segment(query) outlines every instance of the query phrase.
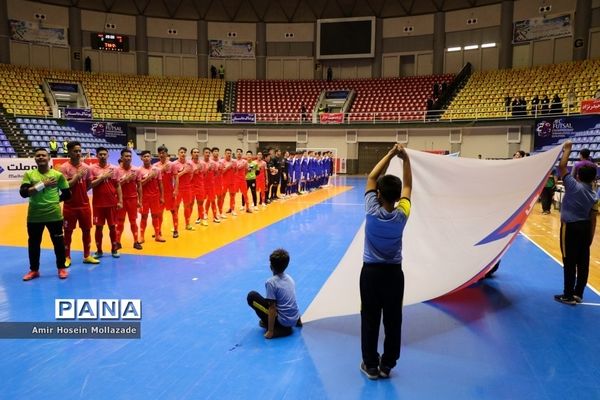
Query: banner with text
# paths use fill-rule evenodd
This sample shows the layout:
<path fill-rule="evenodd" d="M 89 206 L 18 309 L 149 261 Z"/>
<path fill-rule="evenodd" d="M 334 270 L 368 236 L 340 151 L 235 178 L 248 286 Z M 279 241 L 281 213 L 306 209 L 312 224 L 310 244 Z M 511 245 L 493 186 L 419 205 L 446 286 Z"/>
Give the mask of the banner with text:
<path fill-rule="evenodd" d="M 589 115 L 585 116 L 563 117 L 536 119 L 534 145 L 534 150 L 541 150 L 542 148 L 552 146 L 558 144 L 561 139 L 570 139 L 579 134 L 591 134 L 600 135 L 600 116 L 594 115 Z"/>
<path fill-rule="evenodd" d="M 37 166 L 35 162 L 34 158 L 0 158 L 0 181 L 14 181 L 19 182 L 22 180 L 25 173 L 26 172 L 32 169 L 37 169 Z"/>
<path fill-rule="evenodd" d="M 35 22 L 15 20 L 9 20 L 10 30 L 10 38 L 13 40 L 56 46 L 68 47 L 68 36 L 67 29 L 63 27 L 52 27 L 42 26 L 40 22 Z"/>
<path fill-rule="evenodd" d="M 209 40 L 209 56 L 215 58 L 255 58 L 255 47 L 253 42 L 247 41 L 216 40 Z"/>
<path fill-rule="evenodd" d="M 231 123 L 256 123 L 256 114 L 252 113 L 232 113 L 231 116 Z"/>
<path fill-rule="evenodd" d="M 600 99 L 590 99 L 586 100 L 581 101 L 581 113 L 584 114 L 599 114 L 600 112 Z"/>
<path fill-rule="evenodd" d="M 92 113 L 92 109 L 88 108 L 65 108 L 64 111 L 63 115 L 65 119 L 83 119 L 90 120 L 93 118 Z"/>
<path fill-rule="evenodd" d="M 514 22 L 513 29 L 513 43 L 520 43 L 556 37 L 571 36 L 572 34 L 572 28 L 571 15 L 567 14 L 552 18 L 545 18 L 541 17 L 528 19 Z"/>
<path fill-rule="evenodd" d="M 67 126 L 73 127 L 78 131 L 92 133 L 95 137 L 104 139 L 110 143 L 126 146 L 127 141 L 127 124 L 123 122 L 103 122 L 89 121 L 67 120 Z"/>
<path fill-rule="evenodd" d="M 343 123 L 344 119 L 344 113 L 323 113 L 319 115 L 320 117 L 320 123 L 327 124 L 339 124 Z"/>

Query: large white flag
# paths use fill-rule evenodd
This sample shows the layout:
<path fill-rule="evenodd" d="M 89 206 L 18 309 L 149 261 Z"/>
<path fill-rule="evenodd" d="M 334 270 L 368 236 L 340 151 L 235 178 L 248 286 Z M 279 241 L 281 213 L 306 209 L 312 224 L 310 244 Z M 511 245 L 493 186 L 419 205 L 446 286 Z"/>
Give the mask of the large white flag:
<path fill-rule="evenodd" d="M 421 302 L 439 297 L 469 285 L 491 269 L 513 241 L 531 211 L 562 148 L 558 146 L 547 152 L 526 158 L 510 160 L 483 160 L 440 156 L 423 152 L 408 150 L 413 173 L 412 209 L 404 232 L 403 245 L 403 268 L 405 275 L 405 305 Z M 340 263 L 308 308 L 303 317 L 305 321 L 322 318 L 360 313 L 359 280 L 364 240 L 364 223 Z M 394 157 L 387 172 L 402 177 L 402 161 Z"/>

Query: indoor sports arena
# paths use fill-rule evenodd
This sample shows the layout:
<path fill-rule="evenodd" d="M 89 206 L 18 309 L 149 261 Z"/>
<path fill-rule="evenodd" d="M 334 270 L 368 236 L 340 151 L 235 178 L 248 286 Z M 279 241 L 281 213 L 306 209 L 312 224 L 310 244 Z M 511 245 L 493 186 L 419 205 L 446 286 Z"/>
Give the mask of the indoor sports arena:
<path fill-rule="evenodd" d="M 0 0 L 0 259 L 0 375 L 2 399 L 494 399 L 600 399 L 598 357 L 600 349 L 600 240 L 596 223 L 599 205 L 598 168 L 600 160 L 600 0 L 118 0 Z"/>

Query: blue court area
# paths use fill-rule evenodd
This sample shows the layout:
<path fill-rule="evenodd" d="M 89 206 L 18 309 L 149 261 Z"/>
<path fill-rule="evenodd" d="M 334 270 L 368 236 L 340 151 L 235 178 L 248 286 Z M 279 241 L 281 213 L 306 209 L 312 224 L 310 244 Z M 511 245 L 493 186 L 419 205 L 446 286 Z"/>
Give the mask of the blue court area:
<path fill-rule="evenodd" d="M 504 258 L 496 276 L 449 297 L 405 308 L 402 356 L 390 380 L 369 381 L 359 372 L 360 352 L 360 319 L 358 315 L 312 321 L 288 338 L 265 340 L 255 315 L 246 304 L 246 292 L 255 289 L 264 293 L 264 282 L 269 276 L 268 255 L 275 247 L 287 247 L 292 258 L 288 272 L 295 278 L 300 308 L 306 309 L 342 257 L 363 220 L 364 179 L 338 180 L 355 188 L 198 259 L 122 255 L 121 260 L 105 259 L 96 267 L 73 266 L 68 280 L 57 279 L 51 251 L 42 252 L 42 278 L 26 283 L 20 281 L 27 268 L 27 249 L 0 247 L 0 321 L 54 321 L 54 298 L 141 298 L 143 305 L 142 338 L 138 340 L 0 340 L 0 399 L 60 398 L 111 399 L 418 399 L 458 398 L 463 399 L 526 399 L 600 398 L 600 341 L 600 307 L 589 305 L 568 306 L 556 303 L 551 297 L 562 288 L 562 271 L 559 265 L 521 235 Z M 600 303 L 599 297 L 587 289 L 585 302 Z M 347 290 L 358 292 L 358 282 Z"/>

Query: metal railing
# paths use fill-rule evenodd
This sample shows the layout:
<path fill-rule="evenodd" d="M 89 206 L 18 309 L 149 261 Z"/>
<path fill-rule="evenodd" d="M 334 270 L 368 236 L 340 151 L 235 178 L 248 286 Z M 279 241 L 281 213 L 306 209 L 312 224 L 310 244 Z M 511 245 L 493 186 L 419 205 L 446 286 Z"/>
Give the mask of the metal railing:
<path fill-rule="evenodd" d="M 337 116 L 327 122 L 321 120 L 322 114 L 274 112 L 254 113 L 207 113 L 199 119 L 191 120 L 180 116 L 158 115 L 146 115 L 146 118 L 116 118 L 112 116 L 108 118 L 94 118 L 94 120 L 107 121 L 116 121 L 139 122 L 226 125 L 236 124 L 245 125 L 317 125 L 362 124 L 388 124 L 427 123 L 482 120 L 514 120 L 531 119 L 579 114 L 577 107 L 565 107 L 561 113 L 551 109 L 547 111 L 537 110 L 532 110 L 516 112 L 506 111 L 502 112 L 492 111 L 487 106 L 475 107 L 468 110 L 421 110 L 388 112 L 366 112 L 332 113 L 327 116 Z M 243 122 L 232 122 L 232 116 L 238 114 L 252 115 L 252 118 Z M 40 119 L 53 117 L 14 113 L 13 117 L 32 118 Z"/>

